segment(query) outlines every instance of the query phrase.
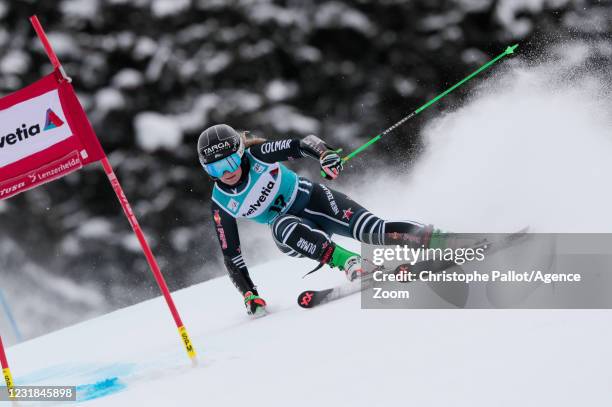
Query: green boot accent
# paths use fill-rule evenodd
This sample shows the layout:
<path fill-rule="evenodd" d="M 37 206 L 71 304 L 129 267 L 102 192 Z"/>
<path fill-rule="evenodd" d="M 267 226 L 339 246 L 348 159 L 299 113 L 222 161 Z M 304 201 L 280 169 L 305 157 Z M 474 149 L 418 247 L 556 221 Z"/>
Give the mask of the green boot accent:
<path fill-rule="evenodd" d="M 445 233 L 442 230 L 438 229 L 434 229 L 430 238 L 429 247 L 429 248 L 433 248 L 435 249 L 440 248 L 442 249 L 447 247 L 446 243 L 447 237 Z"/>
<path fill-rule="evenodd" d="M 359 255 L 343 248 L 340 245 L 336 244 L 332 255 L 331 261 L 328 264 L 332 267 L 336 267 L 344 271 L 344 266 L 347 260 L 352 257 L 355 256 L 361 257 Z"/>

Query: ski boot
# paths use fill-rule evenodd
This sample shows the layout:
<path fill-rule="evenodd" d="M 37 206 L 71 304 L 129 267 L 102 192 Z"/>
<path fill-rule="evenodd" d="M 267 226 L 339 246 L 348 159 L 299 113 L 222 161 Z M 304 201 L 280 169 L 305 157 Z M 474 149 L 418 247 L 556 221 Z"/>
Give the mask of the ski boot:
<path fill-rule="evenodd" d="M 247 313 L 253 317 L 258 318 L 266 315 L 267 313 L 266 308 L 266 304 L 265 300 L 258 295 L 256 291 L 255 292 L 251 291 L 247 291 L 244 295 L 244 302 L 247 309 Z"/>
<path fill-rule="evenodd" d="M 360 278 L 363 273 L 362 262 L 361 256 L 355 253 L 349 251 L 334 243 L 334 248 L 328 263 L 331 267 L 336 267 L 344 272 L 346 277 L 350 282 Z"/>
<path fill-rule="evenodd" d="M 435 229 L 431 228 L 431 232 L 426 242 L 425 247 L 431 248 L 450 249 L 460 249 L 486 247 L 490 243 L 485 235 L 471 234 L 470 235 L 445 232 L 439 229 Z"/>

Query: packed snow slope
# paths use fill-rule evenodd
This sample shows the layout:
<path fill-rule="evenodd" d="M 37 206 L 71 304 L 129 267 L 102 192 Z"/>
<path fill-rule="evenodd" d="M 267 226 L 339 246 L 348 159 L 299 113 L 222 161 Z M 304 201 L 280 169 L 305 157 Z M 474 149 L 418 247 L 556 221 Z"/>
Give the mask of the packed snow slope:
<path fill-rule="evenodd" d="M 269 303 L 271 315 L 252 321 L 244 312 L 240 298 L 228 278 L 220 278 L 174 293 L 199 354 L 199 366 L 191 367 L 162 298 L 154 299 L 9 348 L 8 352 L 18 385 L 54 384 L 77 385 L 83 404 L 94 406 L 188 406 L 197 405 L 224 406 L 250 404 L 270 406 L 363 406 L 404 405 L 427 406 L 451 405 L 542 406 L 608 405 L 611 395 L 612 373 L 607 364 L 611 357 L 612 325 L 607 311 L 536 311 L 360 310 L 360 296 L 354 296 L 308 311 L 296 306 L 296 295 L 305 288 L 322 288 L 344 279 L 327 268 L 306 281 L 299 277 L 308 265 L 305 261 L 288 258 L 255 268 L 253 273 Z"/>
<path fill-rule="evenodd" d="M 325 288 L 344 278 L 326 268 L 304 281 L 299 277 L 313 265 L 305 260 L 286 258 L 252 267 L 253 278 L 270 304 L 271 315 L 254 321 L 245 314 L 240 297 L 226 276 L 175 293 L 176 301 L 198 351 L 201 364 L 191 368 L 163 300 L 157 298 L 7 349 L 17 384 L 77 384 L 82 404 L 118 406 L 232 405 L 299 406 L 441 406 L 608 406 L 612 396 L 612 361 L 610 310 L 529 310 L 360 310 L 360 296 L 354 296 L 308 311 L 296 307 L 296 295 L 306 288 Z M 528 223 L 537 231 L 566 232 L 610 232 L 612 228 L 610 178 L 612 171 L 612 127 L 610 71 L 586 62 L 594 49 L 581 43 L 553 49 L 549 62 L 528 65 L 516 57 L 498 68 L 488 80 L 478 82 L 467 104 L 430 122 L 424 131 L 425 148 L 417 161 L 402 172 L 396 168 L 367 176 L 378 181 L 353 187 L 336 184 L 374 212 L 386 218 L 415 219 L 455 231 L 513 231 Z M 245 260 L 278 256 L 265 227 L 255 225 L 243 229 Z M 597 52 L 612 53 L 610 45 L 598 45 Z M 360 170 L 357 164 L 346 171 Z"/>

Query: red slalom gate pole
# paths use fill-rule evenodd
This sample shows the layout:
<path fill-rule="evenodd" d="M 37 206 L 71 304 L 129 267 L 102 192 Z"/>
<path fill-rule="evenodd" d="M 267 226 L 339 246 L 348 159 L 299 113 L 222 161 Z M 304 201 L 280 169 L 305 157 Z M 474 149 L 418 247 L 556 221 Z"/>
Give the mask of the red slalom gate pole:
<path fill-rule="evenodd" d="M 36 15 L 30 16 L 30 21 L 36 33 L 44 48 L 46 53 L 52 64 L 54 68 L 59 70 L 63 77 L 70 82 L 72 81 L 67 75 L 63 68 L 48 39 Z"/>
<path fill-rule="evenodd" d="M 47 37 L 36 15 L 30 16 L 30 21 L 38 36 L 44 48 L 46 53 L 54 67 L 55 68 L 60 68 L 61 66 L 58 58 L 49 42 Z"/>
<path fill-rule="evenodd" d="M 5 382 L 7 386 L 7 390 L 9 393 L 9 398 L 11 394 L 10 389 L 14 388 L 14 383 L 12 377 L 9 366 L 1 336 L 0 337 L 0 364 L 2 368 L 3 377 Z"/>
<path fill-rule="evenodd" d="M 165 299 L 178 329 L 181 340 L 189 357 L 195 366 L 197 362 L 195 349 L 192 343 L 173 300 L 170 292 L 156 260 L 144 235 L 129 203 L 108 159 L 105 155 L 101 161 L 108 179 L 139 242 L 156 281 Z M 49 58 L 55 69 L 58 69 L 65 79 L 70 81 L 62 67 L 37 17 L 33 15 L 30 20 Z"/>

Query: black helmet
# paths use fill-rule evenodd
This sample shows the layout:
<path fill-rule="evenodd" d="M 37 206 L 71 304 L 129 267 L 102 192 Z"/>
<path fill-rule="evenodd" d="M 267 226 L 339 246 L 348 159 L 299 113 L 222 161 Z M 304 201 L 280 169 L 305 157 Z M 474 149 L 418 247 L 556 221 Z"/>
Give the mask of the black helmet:
<path fill-rule="evenodd" d="M 224 124 L 219 124 L 208 128 L 201 133 L 198 142 L 198 153 L 200 161 L 203 166 L 222 159 L 229 156 L 234 153 L 238 152 L 241 157 L 244 151 L 244 144 L 242 138 L 238 132 L 228 125 Z"/>

